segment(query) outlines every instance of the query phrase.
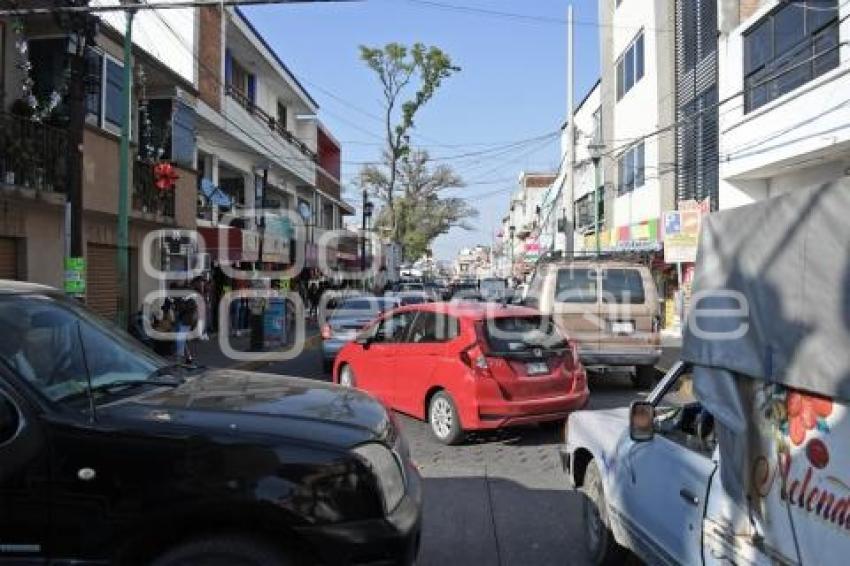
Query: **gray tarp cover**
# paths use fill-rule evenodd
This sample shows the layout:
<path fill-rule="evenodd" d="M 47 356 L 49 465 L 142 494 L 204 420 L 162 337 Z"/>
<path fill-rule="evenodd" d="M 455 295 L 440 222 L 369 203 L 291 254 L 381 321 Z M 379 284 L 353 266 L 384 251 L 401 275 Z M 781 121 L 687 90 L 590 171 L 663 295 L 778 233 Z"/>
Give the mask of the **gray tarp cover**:
<path fill-rule="evenodd" d="M 703 224 L 692 297 L 690 318 L 683 345 L 683 359 L 696 365 L 717 368 L 850 401 L 850 179 L 812 189 L 800 190 L 752 205 L 708 215 Z M 747 313 L 731 317 L 710 317 L 699 313 L 741 308 L 740 299 L 746 300 Z M 715 337 L 702 335 L 696 329 L 721 334 Z M 738 336 L 732 332 L 739 327 L 747 330 Z M 738 300 L 729 292 L 739 293 Z"/>
<path fill-rule="evenodd" d="M 850 180 L 811 189 L 801 190 L 749 206 L 711 214 L 703 223 L 688 324 L 683 343 L 682 359 L 694 363 L 694 390 L 702 405 L 716 417 L 721 455 L 720 475 L 724 489 L 738 503 L 745 504 L 749 476 L 746 472 L 755 431 L 748 414 L 754 382 L 741 376 L 773 382 L 850 401 Z"/>

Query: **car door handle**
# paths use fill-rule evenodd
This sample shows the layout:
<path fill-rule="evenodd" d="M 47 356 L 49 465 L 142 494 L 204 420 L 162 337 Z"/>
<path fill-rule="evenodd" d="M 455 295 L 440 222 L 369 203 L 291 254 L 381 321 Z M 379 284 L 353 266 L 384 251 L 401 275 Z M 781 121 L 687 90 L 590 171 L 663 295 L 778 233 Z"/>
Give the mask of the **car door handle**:
<path fill-rule="evenodd" d="M 682 488 L 679 493 L 684 500 L 691 505 L 695 506 L 699 506 L 699 498 L 686 488 Z"/>

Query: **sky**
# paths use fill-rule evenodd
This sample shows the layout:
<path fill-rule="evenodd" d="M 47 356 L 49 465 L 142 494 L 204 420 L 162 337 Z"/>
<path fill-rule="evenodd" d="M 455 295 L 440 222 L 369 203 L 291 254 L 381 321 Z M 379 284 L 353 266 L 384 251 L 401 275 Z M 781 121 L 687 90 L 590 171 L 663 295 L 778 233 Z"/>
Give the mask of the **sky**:
<path fill-rule="evenodd" d="M 242 10 L 320 106 L 319 116 L 341 143 L 343 197 L 359 208 L 360 194 L 354 182 L 362 162 L 375 161 L 381 154 L 383 101 L 377 77 L 359 60 L 359 45 L 380 46 L 393 41 L 409 45 L 418 42 L 441 47 L 462 70 L 447 80 L 417 116 L 412 141 L 415 146 L 427 148 L 436 161 L 453 166 L 468 186 L 447 191 L 446 196 L 463 196 L 480 212 L 473 230 L 454 229 L 434 241 L 433 249 L 436 259 L 453 259 L 460 249 L 478 244 L 491 245 L 521 171 L 555 171 L 560 161 L 558 130 L 566 118 L 567 0 L 366 0 L 347 3 L 321 3 L 247 7 Z M 575 97 L 577 105 L 598 78 L 597 0 L 574 0 L 576 68 Z"/>

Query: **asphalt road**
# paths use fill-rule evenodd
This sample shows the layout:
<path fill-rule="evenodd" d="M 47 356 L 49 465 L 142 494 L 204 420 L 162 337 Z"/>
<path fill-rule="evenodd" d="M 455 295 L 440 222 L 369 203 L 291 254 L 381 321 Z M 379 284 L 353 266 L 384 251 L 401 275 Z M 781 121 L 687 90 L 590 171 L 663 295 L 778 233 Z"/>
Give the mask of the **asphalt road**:
<path fill-rule="evenodd" d="M 477 565 L 522 566 L 578 565 L 587 563 L 583 528 L 581 495 L 568 488 L 558 457 L 559 431 L 543 427 L 525 427 L 471 436 L 463 446 L 447 447 L 433 439 L 427 424 L 400 415 L 400 420 L 411 444 L 412 452 L 424 478 L 425 503 L 422 545 L 419 564 L 425 566 L 458 566 Z M 603 375 L 591 375 L 591 409 L 626 406 L 640 394 L 633 389 L 627 374 L 610 373 Z M 319 348 L 314 343 L 295 360 L 267 364 L 257 370 L 320 379 L 330 379 L 322 372 Z"/>

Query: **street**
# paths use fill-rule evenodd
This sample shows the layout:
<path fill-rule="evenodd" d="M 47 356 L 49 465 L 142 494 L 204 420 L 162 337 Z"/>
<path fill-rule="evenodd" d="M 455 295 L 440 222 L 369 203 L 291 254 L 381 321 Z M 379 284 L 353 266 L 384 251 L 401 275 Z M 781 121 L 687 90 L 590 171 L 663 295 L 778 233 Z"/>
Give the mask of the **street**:
<path fill-rule="evenodd" d="M 419 564 L 426 566 L 441 566 L 474 564 L 507 566 L 533 564 L 542 566 L 586 563 L 581 495 L 568 487 L 557 452 L 561 432 L 550 427 L 526 427 L 470 436 L 462 446 L 444 446 L 434 439 L 426 423 L 398 415 L 425 481 L 423 537 Z M 607 373 L 590 375 L 591 409 L 625 406 L 640 394 L 633 389 L 627 373 Z M 255 369 L 266 372 L 327 380 L 321 369 L 319 343 L 312 339 L 303 353 L 291 361 L 266 364 Z"/>

